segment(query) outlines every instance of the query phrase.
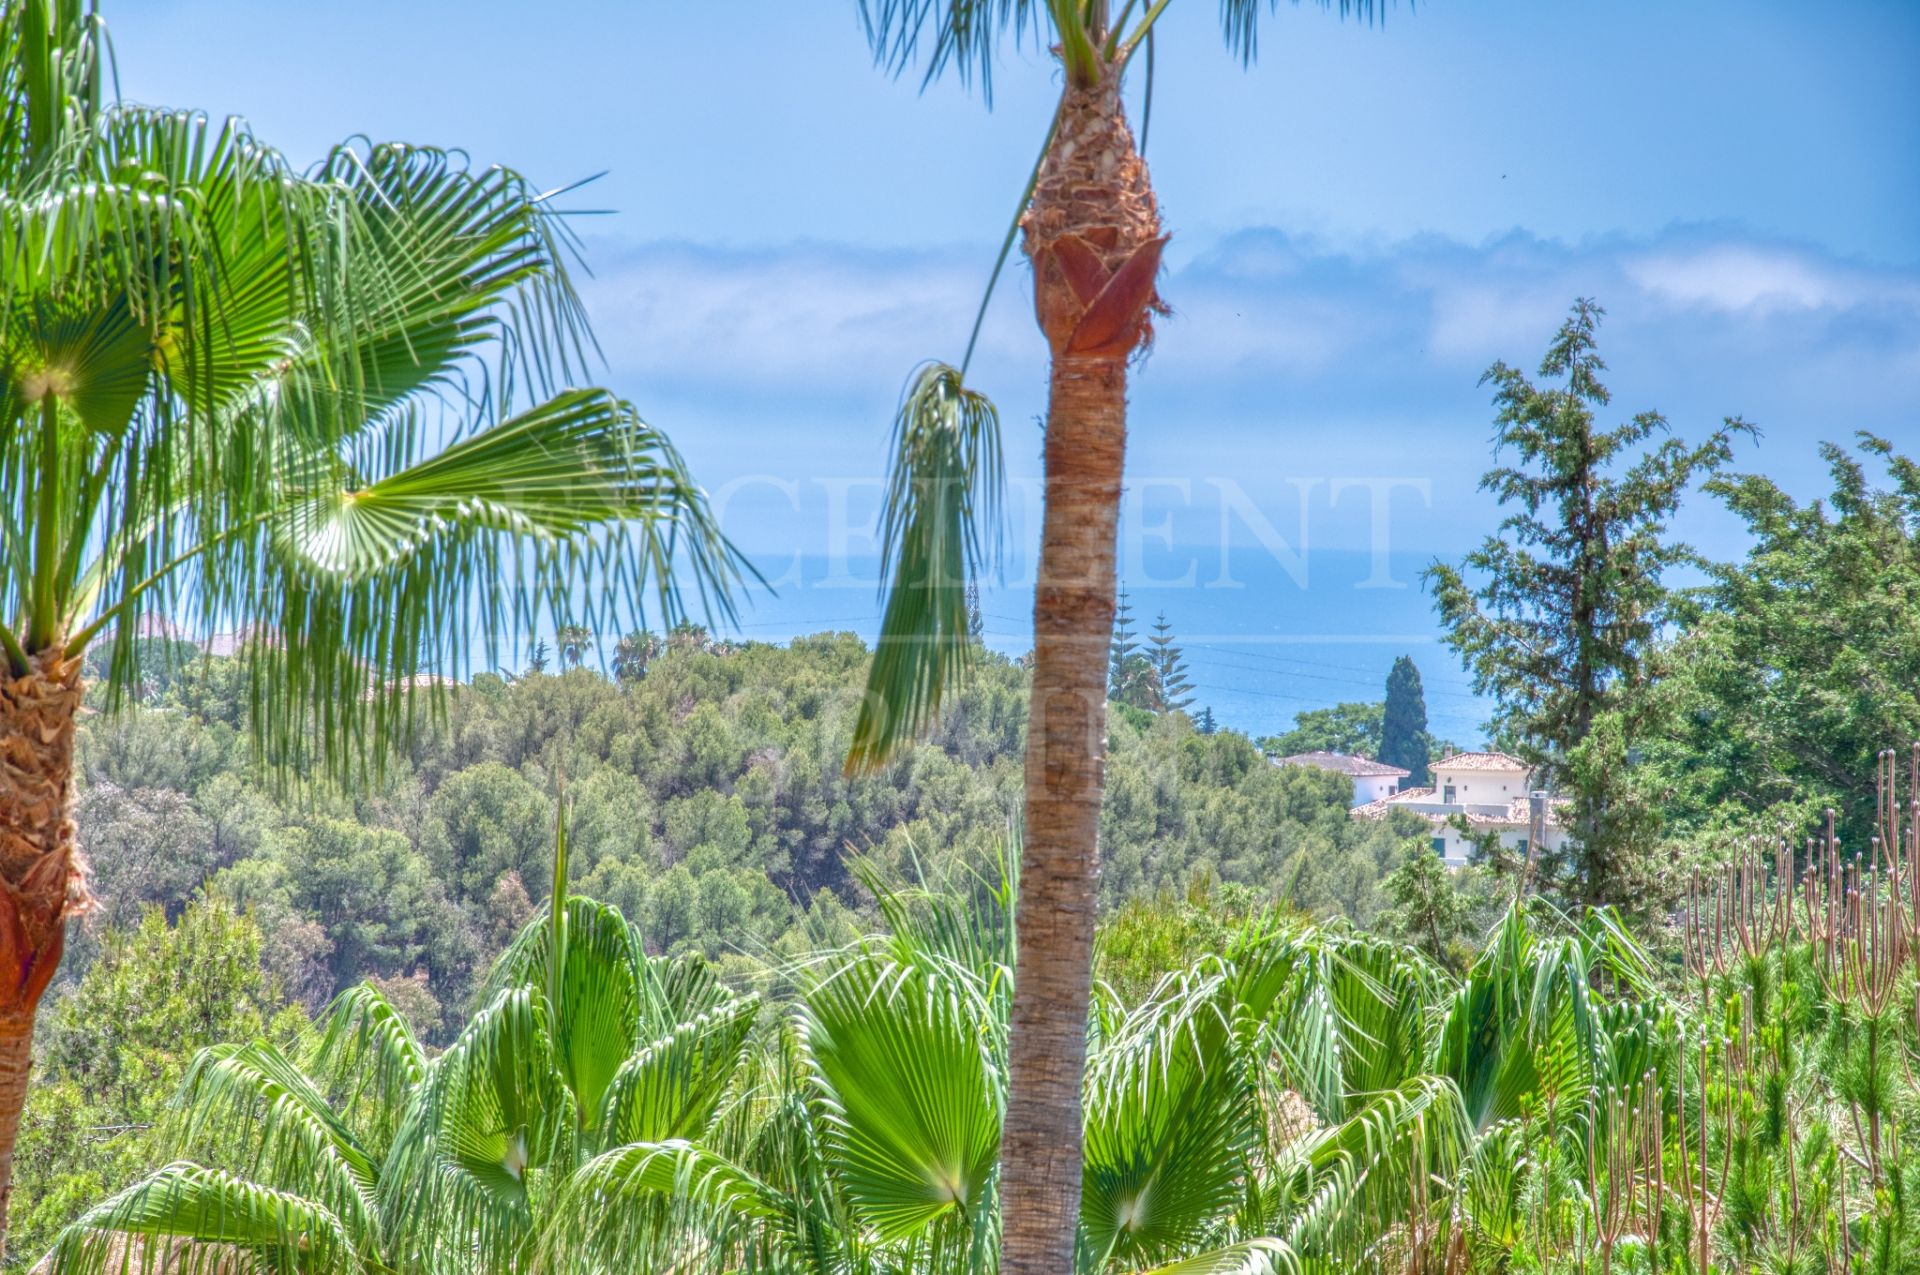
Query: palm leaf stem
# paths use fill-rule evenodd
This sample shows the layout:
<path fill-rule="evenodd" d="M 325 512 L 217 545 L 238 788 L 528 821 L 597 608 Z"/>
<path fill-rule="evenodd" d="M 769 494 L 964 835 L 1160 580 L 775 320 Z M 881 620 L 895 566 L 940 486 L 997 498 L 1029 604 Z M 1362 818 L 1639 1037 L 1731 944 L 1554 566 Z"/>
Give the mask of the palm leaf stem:
<path fill-rule="evenodd" d="M 990 301 L 1019 231 L 1021 221 L 1036 189 L 1040 172 L 1057 136 L 1060 114 L 1056 111 L 1016 206 L 1015 213 L 1006 231 L 975 317 L 960 368 L 960 378 L 963 383 L 974 354 Z"/>
<path fill-rule="evenodd" d="M 41 400 L 41 453 L 33 575 L 33 586 L 27 642 L 36 651 L 52 644 L 58 611 L 55 589 L 60 552 L 59 526 L 60 462 L 56 395 L 47 392 Z"/>
<path fill-rule="evenodd" d="M 1108 60 L 1112 60 L 1119 48 L 1121 34 L 1125 29 L 1138 0 L 1127 0 L 1126 4 L 1107 32 L 1104 53 Z"/>
<path fill-rule="evenodd" d="M 1102 58 L 1088 26 L 1088 16 L 1074 0 L 1051 0 L 1049 5 L 1059 38 L 1061 59 L 1071 87 L 1085 90 L 1097 86 L 1101 78 Z"/>
<path fill-rule="evenodd" d="M 1127 38 L 1122 47 L 1120 62 L 1123 68 L 1129 63 L 1135 51 L 1150 35 L 1156 22 L 1166 9 L 1171 0 L 1157 0 L 1143 15 L 1138 25 Z"/>
<path fill-rule="evenodd" d="M 1149 28 L 1146 33 L 1145 44 L 1146 56 L 1145 79 L 1139 147 L 1140 153 L 1144 156 L 1147 146 L 1152 114 L 1153 98 L 1155 54 L 1155 38 L 1153 29 Z"/>
<path fill-rule="evenodd" d="M 17 635 L 4 621 L 0 621 L 0 650 L 4 650 L 12 670 L 16 676 L 23 675 L 31 669 L 29 659 Z"/>

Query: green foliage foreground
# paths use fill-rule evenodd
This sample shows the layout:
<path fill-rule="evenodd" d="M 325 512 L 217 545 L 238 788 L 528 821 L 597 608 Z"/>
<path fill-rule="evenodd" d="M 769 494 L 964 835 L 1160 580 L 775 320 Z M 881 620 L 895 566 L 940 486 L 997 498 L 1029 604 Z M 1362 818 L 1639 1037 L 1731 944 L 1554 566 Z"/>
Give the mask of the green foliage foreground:
<path fill-rule="evenodd" d="M 651 957 L 617 910 L 581 897 L 528 923 L 489 974 L 483 1004 L 446 1051 L 432 1057 L 393 1003 L 370 983 L 339 996 L 315 1045 L 291 1050 L 265 1039 L 204 1049 L 189 1066 L 163 1131 L 177 1161 L 87 1212 L 58 1242 L 53 1271 L 262 1269 L 280 1271 L 746 1270 L 787 1272 L 994 1271 L 1014 885 L 964 875 L 945 888 L 898 888 L 865 870 L 886 922 L 885 933 L 764 971 L 766 997 L 727 990 L 697 957 Z M 1081 1270 L 1215 1272 L 1396 1266 L 1423 1255 L 1527 1249 L 1561 1235 L 1566 1205 L 1540 1206 L 1542 1180 L 1588 1162 L 1614 1132 L 1594 1117 L 1612 1095 L 1675 1072 L 1689 1028 L 1656 984 L 1654 964 L 1602 913 L 1580 928 L 1515 907 L 1462 979 L 1385 940 L 1268 913 L 1238 927 L 1224 950 L 1169 973 L 1133 1004 L 1103 993 L 1089 1023 Z"/>
<path fill-rule="evenodd" d="M 1669 961 L 1640 946 L 1607 910 L 1573 920 L 1538 902 L 1512 904 L 1459 976 L 1405 945 L 1251 902 L 1245 891 L 1128 906 L 1107 929 L 1089 1033 L 1078 1267 L 1082 1272 L 1418 1271 L 1895 1272 L 1920 1264 L 1919 1176 L 1905 1129 L 1919 1103 L 1915 960 L 1920 944 L 1920 806 L 1920 750 L 1901 783 L 1883 757 L 1877 838 L 1867 856 L 1849 855 L 1832 833 L 1795 852 L 1751 853 L 1691 889 Z M 53 1249 L 53 1275 L 115 1271 L 521 1271 L 990 1272 L 998 1269 L 998 1188 L 1016 882 L 957 869 L 909 888 L 870 859 L 853 865 L 883 922 L 868 938 L 760 967 L 750 987 L 729 987 L 699 955 L 651 956 L 618 909 L 580 896 L 527 922 L 486 976 L 481 1004 L 443 1053 L 426 1049 L 396 1001 L 368 982 L 338 996 L 319 1033 L 268 1013 L 240 964 L 255 951 L 230 912 L 196 904 L 172 943 L 151 915 L 145 941 L 178 954 L 155 969 L 216 956 L 224 1014 L 256 1037 L 198 1050 L 152 1135 L 170 1164 L 85 1212 Z M 111 944 L 85 994 L 105 1014 L 121 990 L 153 995 L 142 1035 L 195 1032 L 194 992 L 168 974 L 142 975 L 125 942 Z M 119 1076 L 163 1042 L 108 1057 L 63 1039 L 57 1047 Z"/>

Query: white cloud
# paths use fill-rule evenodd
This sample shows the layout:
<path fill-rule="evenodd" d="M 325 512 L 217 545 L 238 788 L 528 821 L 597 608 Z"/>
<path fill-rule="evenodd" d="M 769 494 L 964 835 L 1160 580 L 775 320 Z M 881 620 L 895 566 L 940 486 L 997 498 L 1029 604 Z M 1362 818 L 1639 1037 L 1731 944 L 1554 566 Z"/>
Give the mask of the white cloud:
<path fill-rule="evenodd" d="M 602 247 L 593 258 L 597 273 L 581 287 L 601 343 L 615 372 L 681 381 L 709 378 L 722 386 L 765 385 L 799 391 L 832 389 L 879 373 L 897 380 L 922 358 L 958 358 L 970 327 L 984 271 L 958 253 L 881 253 L 838 246 L 804 245 L 785 250 L 741 252 L 679 243 Z M 1007 344 L 1001 323 L 985 334 L 989 344 Z"/>
<path fill-rule="evenodd" d="M 1429 333 L 1430 350 L 1435 356 L 1484 364 L 1501 357 L 1517 358 L 1520 351 L 1530 352 L 1540 345 L 1544 335 L 1552 332 L 1566 312 L 1570 296 L 1564 287 L 1528 284 L 1449 281 L 1431 292 L 1432 321 Z"/>
<path fill-rule="evenodd" d="M 1655 253 L 1630 257 L 1623 263 L 1628 277 L 1644 291 L 1681 305 L 1699 306 L 1731 312 L 1750 310 L 1842 308 L 1858 303 L 1871 290 L 1850 273 L 1789 250 L 1741 245 L 1728 245 L 1690 251 Z"/>
<path fill-rule="evenodd" d="M 1478 374 L 1496 358 L 1532 367 L 1575 296 L 1596 296 L 1610 311 L 1602 347 L 1635 404 L 1769 416 L 1820 411 L 1836 435 L 1920 400 L 1920 271 L 1875 268 L 1722 229 L 1680 228 L 1652 238 L 1560 243 L 1517 232 L 1480 245 L 1434 236 L 1346 249 L 1274 229 L 1251 229 L 1201 247 L 1161 280 L 1172 307 L 1140 388 L 1161 409 L 1201 403 L 1227 426 L 1284 408 L 1336 417 L 1363 411 L 1403 418 L 1470 412 L 1476 427 L 1486 422 Z M 693 396 L 755 394 L 821 404 L 890 399 L 910 369 L 925 357 L 957 358 L 964 347 L 989 262 L 973 249 L 879 251 L 829 243 L 747 251 L 682 243 L 593 245 L 586 295 L 617 382 L 639 397 L 664 384 Z M 1011 400 L 1039 393 L 1044 349 L 1033 324 L 1024 262 L 1011 260 L 983 332 L 975 379 Z"/>

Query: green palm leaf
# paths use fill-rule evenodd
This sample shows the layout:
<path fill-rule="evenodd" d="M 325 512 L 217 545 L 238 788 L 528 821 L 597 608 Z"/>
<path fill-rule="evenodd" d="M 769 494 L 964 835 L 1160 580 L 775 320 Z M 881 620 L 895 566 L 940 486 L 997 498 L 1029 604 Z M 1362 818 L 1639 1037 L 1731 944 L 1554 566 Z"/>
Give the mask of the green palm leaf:
<path fill-rule="evenodd" d="M 777 1193 L 719 1156 L 681 1140 L 619 1147 L 592 1159 L 571 1176 L 554 1201 L 552 1219 L 539 1240 L 539 1270 L 559 1272 L 611 1272 L 641 1270 L 735 1270 L 729 1255 L 739 1246 L 752 1246 L 752 1231 L 777 1227 L 790 1206 Z"/>
<path fill-rule="evenodd" d="M 190 1066 L 174 1102 L 173 1124 L 178 1145 L 185 1151 L 200 1149 L 218 1154 L 230 1147 L 241 1147 L 250 1179 L 268 1187 L 297 1193 L 324 1206 L 362 1247 L 372 1243 L 377 1234 L 376 1165 L 310 1079 L 268 1042 L 256 1042 L 243 1046 L 224 1045 L 201 1051 Z"/>
<path fill-rule="evenodd" d="M 389 1152 L 379 1188 L 388 1245 L 398 1253 L 418 1253 L 430 1264 L 469 1251 L 489 1263 L 508 1264 L 518 1260 L 532 1236 L 531 1175 L 551 1163 L 570 1164 L 575 1146 L 576 1111 L 551 1040 L 544 1000 L 525 987 L 502 992 L 473 1018 L 452 1047 L 434 1063 Z"/>
<path fill-rule="evenodd" d="M 292 770 L 346 774 L 379 760 L 414 731 L 416 673 L 462 674 L 473 647 L 555 620 L 578 596 L 593 599 L 587 622 L 620 627 L 654 595 L 670 624 L 689 606 L 725 617 L 745 570 L 668 440 L 603 391 L 568 389 L 592 344 L 564 268 L 570 239 L 541 196 L 509 169 L 471 170 L 457 155 L 403 146 L 343 147 L 303 177 L 233 120 L 217 125 L 194 113 L 115 107 L 57 127 L 0 196 L 0 522 L 0 614 L 29 621 L 5 652 L 15 664 L 60 636 L 74 654 L 111 626 L 118 635 L 107 664 L 110 689 L 138 684 L 134 615 L 196 608 L 196 627 L 254 632 L 253 725 L 268 757 Z M 11 8 L 0 26 L 16 48 L 45 34 Z M 6 109 L 41 112 L 48 104 L 9 93 Z"/>
<path fill-rule="evenodd" d="M 1154 1268 L 1146 1275 L 1278 1275 L 1299 1270 L 1301 1265 L 1294 1251 L 1278 1239 L 1263 1238 L 1243 1242 Z"/>
<path fill-rule="evenodd" d="M 1239 1203 L 1262 1129 L 1238 1049 L 1239 1033 L 1228 974 L 1219 972 L 1183 977 L 1133 1013 L 1089 1063 L 1085 1099 L 1085 1140 L 1081 1220 L 1086 1251 L 1132 1265 L 1189 1251 L 1213 1223 Z"/>
<path fill-rule="evenodd" d="M 163 1271 L 171 1275 L 217 1275 L 234 1269 L 236 1254 L 250 1261 L 251 1269 L 281 1273 L 355 1272 L 367 1269 L 339 1220 L 326 1209 L 306 1199 L 189 1164 L 173 1164 L 88 1210 L 63 1233 L 52 1254 L 53 1275 L 146 1275 Z"/>
<path fill-rule="evenodd" d="M 1590 981 L 1591 951 L 1577 937 L 1539 941 L 1521 907 L 1512 907 L 1444 1011 L 1436 1045 L 1434 1070 L 1454 1080 L 1476 1128 L 1484 1131 L 1499 1121 L 1519 1117 L 1542 1093 L 1571 1098 L 1582 1104 L 1595 1079 L 1608 1071 L 1607 1048 Z"/>
<path fill-rule="evenodd" d="M 947 691 L 974 657 L 966 592 L 996 550 L 1004 480 L 997 412 L 988 400 L 963 385 L 959 370 L 936 362 L 918 371 L 897 414 L 895 443 L 879 536 L 887 598 L 882 627 L 847 762 L 848 773 L 875 769 L 931 722 Z"/>
<path fill-rule="evenodd" d="M 1384 1233 L 1428 1195 L 1431 1182 L 1448 1179 L 1468 1149 L 1471 1129 L 1457 1089 L 1443 1077 L 1417 1076 L 1393 1091 L 1377 1095 L 1350 1119 L 1314 1132 L 1288 1147 L 1264 1196 L 1262 1229 L 1281 1234 L 1297 1252 L 1355 1259 L 1380 1241 Z"/>
<path fill-rule="evenodd" d="M 553 929 L 544 912 L 527 922 L 490 971 L 481 996 L 489 999 L 518 988 L 530 989 L 544 1004 L 563 1076 L 582 1113 L 597 1123 L 609 1088 L 640 1041 L 642 954 L 637 933 L 616 909 L 579 896 L 568 898 L 564 968 L 558 986 L 561 1006 L 548 1002 L 553 982 Z"/>
<path fill-rule="evenodd" d="M 56 392 L 84 430 L 113 438 L 124 431 L 149 388 L 152 343 L 120 295 L 92 299 L 31 297 L 10 315 L 0 314 L 0 418 L 9 421 L 38 404 L 43 395 Z"/>
<path fill-rule="evenodd" d="M 1233 950 L 1237 1003 L 1262 1028 L 1262 1051 L 1279 1061 L 1278 1075 L 1298 1090 L 1324 1121 L 1338 1124 L 1376 1093 L 1390 1090 L 1424 1068 L 1427 1051 L 1426 1009 L 1443 985 L 1438 972 L 1414 955 L 1386 941 L 1314 927 L 1290 927 L 1244 935 Z"/>
<path fill-rule="evenodd" d="M 703 1134 L 726 1095 L 743 1058 L 759 1006 L 755 998 L 740 998 L 676 1026 L 670 1033 L 646 1045 L 625 1062 L 606 1089 L 604 1108 L 596 1124 L 606 1143 L 653 1143 L 696 1138 Z"/>
<path fill-rule="evenodd" d="M 830 1159 L 858 1219 L 884 1242 L 916 1236 L 943 1220 L 965 1229 L 990 1195 L 999 1142 L 1000 1098 L 981 1020 L 970 1010 L 975 1004 L 923 969 L 873 958 L 849 961 L 808 993 L 799 1013 L 803 1039 L 817 1079 Z"/>
<path fill-rule="evenodd" d="M 405 1109 L 426 1076 L 427 1058 L 406 1020 L 375 985 L 365 982 L 341 992 L 329 1007 L 322 1036 L 310 1065 L 316 1083 L 339 1101 L 343 1116 L 352 1125 L 357 1115 L 365 1121 L 355 1129 L 363 1144 L 382 1151 L 390 1144 Z"/>

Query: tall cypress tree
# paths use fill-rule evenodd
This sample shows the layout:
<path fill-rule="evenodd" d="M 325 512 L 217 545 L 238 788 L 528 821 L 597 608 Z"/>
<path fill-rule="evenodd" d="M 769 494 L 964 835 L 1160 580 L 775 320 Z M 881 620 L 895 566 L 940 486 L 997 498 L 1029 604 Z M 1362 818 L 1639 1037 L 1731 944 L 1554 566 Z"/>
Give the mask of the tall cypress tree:
<path fill-rule="evenodd" d="M 1403 655 L 1395 661 L 1387 680 L 1378 760 L 1410 771 L 1407 786 L 1425 786 L 1430 782 L 1427 716 L 1420 673 L 1409 656 Z"/>
<path fill-rule="evenodd" d="M 1184 711 L 1193 701 L 1193 687 L 1187 675 L 1182 651 L 1175 641 L 1170 623 L 1163 610 L 1158 615 L 1148 640 L 1151 646 L 1148 656 L 1151 663 L 1157 694 L 1156 710 L 1164 712 Z"/>
<path fill-rule="evenodd" d="M 1516 368 L 1497 362 L 1482 379 L 1495 385 L 1495 454 L 1513 460 L 1487 472 L 1479 485 L 1516 510 L 1458 567 L 1436 562 L 1425 574 L 1450 645 L 1471 672 L 1476 691 L 1496 699 L 1496 734 L 1572 800 L 1573 853 L 1540 863 L 1580 903 L 1646 904 L 1660 883 L 1650 851 L 1657 811 L 1637 784 L 1631 761 L 1636 744 L 1653 732 L 1657 698 L 1648 694 L 1649 659 L 1663 626 L 1673 618 L 1673 598 L 1661 579 L 1666 568 L 1691 560 L 1690 550 L 1668 536 L 1668 522 L 1694 478 L 1712 475 L 1731 459 L 1733 437 L 1752 428 L 1732 417 L 1697 447 L 1668 436 L 1665 418 L 1648 411 L 1610 429 L 1597 427 L 1594 413 L 1609 402 L 1595 336 L 1603 311 L 1589 299 L 1578 300 L 1546 353 L 1538 374 L 1556 383 L 1537 388 Z"/>

